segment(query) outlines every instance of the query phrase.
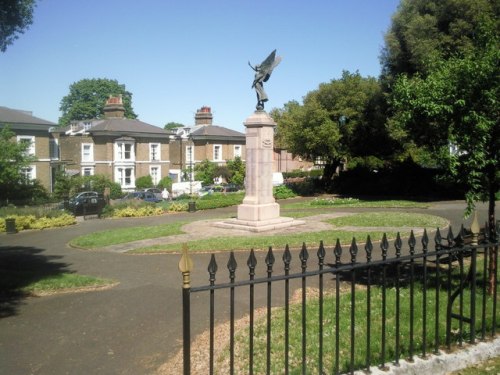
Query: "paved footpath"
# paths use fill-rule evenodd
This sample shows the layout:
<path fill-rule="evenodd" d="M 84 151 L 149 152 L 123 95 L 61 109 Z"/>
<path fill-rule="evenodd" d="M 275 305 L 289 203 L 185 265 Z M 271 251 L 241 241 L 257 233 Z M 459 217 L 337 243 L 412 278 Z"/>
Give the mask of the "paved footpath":
<path fill-rule="evenodd" d="M 135 255 L 124 254 L 118 249 L 101 249 L 92 251 L 71 248 L 66 244 L 76 236 L 106 229 L 152 225 L 188 219 L 205 220 L 234 216 L 236 207 L 192 213 L 175 214 L 152 218 L 130 219 L 87 220 L 72 227 L 39 231 L 27 231 L 12 235 L 0 234 L 0 270 L 8 270 L 17 267 L 31 267 L 40 273 L 71 272 L 113 279 L 119 282 L 117 286 L 102 291 L 62 294 L 49 296 L 0 300 L 0 374 L 18 375 L 35 374 L 86 374 L 128 374 L 132 375 L 151 374 L 181 347 L 181 277 L 178 270 L 179 254 Z M 410 212 L 423 212 L 446 217 L 457 230 L 462 222 L 464 204 L 460 202 L 435 202 L 430 209 L 406 209 Z M 209 254 L 196 254 L 193 284 L 200 285 L 207 282 L 206 267 L 209 261 Z M 199 229 L 192 225 L 188 235 L 178 240 L 202 238 L 214 227 L 199 224 Z M 238 264 L 246 264 L 247 253 L 237 254 Z M 486 220 L 486 205 L 480 205 L 481 221 Z M 335 209 L 344 212 L 359 212 L 367 209 Z M 195 321 L 192 330 L 194 335 L 202 329 Z M 304 225 L 301 230 L 312 230 Z"/>

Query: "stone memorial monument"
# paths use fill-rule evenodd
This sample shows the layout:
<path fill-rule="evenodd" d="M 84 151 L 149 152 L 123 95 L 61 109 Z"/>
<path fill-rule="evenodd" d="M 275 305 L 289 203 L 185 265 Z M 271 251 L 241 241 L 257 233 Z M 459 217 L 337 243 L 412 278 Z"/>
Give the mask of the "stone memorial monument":
<path fill-rule="evenodd" d="M 305 223 L 294 219 L 280 216 L 280 206 L 274 201 L 272 180 L 273 172 L 273 157 L 274 129 L 276 124 L 264 109 L 264 103 L 269 100 L 262 84 L 269 79 L 273 70 L 281 60 L 274 50 L 260 65 L 250 66 L 256 72 L 252 87 L 256 89 L 257 99 L 256 111 L 244 122 L 246 129 L 246 170 L 245 185 L 246 193 L 242 204 L 238 206 L 237 218 L 217 223 L 217 226 L 227 228 L 240 229 L 257 232 L 282 228 Z"/>

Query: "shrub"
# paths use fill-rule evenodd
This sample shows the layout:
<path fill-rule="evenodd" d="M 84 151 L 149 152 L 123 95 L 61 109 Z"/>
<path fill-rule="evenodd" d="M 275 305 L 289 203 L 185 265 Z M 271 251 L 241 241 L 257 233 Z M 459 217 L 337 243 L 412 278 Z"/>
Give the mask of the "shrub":
<path fill-rule="evenodd" d="M 38 218 L 33 215 L 9 215 L 4 218 L 11 218 L 15 219 L 16 229 L 18 231 L 29 229 L 41 229 L 71 225 L 76 223 L 75 217 L 66 213 L 59 214 L 61 215 L 50 217 L 40 217 Z M 5 232 L 5 220 L 0 220 L 0 231 Z"/>
<path fill-rule="evenodd" d="M 188 203 L 186 202 L 171 202 L 168 207 L 168 211 L 175 212 L 180 212 L 187 211 L 188 209 Z"/>
<path fill-rule="evenodd" d="M 114 209 L 112 215 L 115 217 L 138 217 L 155 216 L 163 214 L 164 212 L 163 208 L 149 204 L 138 207 L 134 207 L 130 206 L 123 208 Z"/>
<path fill-rule="evenodd" d="M 196 208 L 201 210 L 225 207 L 241 204 L 244 197 L 244 193 L 214 193 L 212 194 L 203 196 L 196 201 Z"/>
<path fill-rule="evenodd" d="M 273 188 L 273 194 L 276 199 L 285 199 L 295 197 L 296 195 L 290 188 L 285 185 L 280 185 L 282 186 L 277 186 Z"/>
<path fill-rule="evenodd" d="M 135 182 L 136 186 L 137 189 L 141 189 L 150 188 L 154 186 L 152 179 L 153 178 L 149 175 L 147 176 L 142 176 L 137 178 Z"/>

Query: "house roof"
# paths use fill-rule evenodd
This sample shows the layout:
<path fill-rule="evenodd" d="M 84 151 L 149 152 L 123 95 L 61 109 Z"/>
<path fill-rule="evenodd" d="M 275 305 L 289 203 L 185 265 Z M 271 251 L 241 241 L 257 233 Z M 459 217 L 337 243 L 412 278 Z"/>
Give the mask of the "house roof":
<path fill-rule="evenodd" d="M 172 133 L 156 126 L 148 124 L 138 120 L 133 119 L 121 118 L 115 118 L 98 119 L 90 121 L 83 121 L 76 123 L 78 124 L 52 130 L 61 133 L 71 133 L 75 134 L 83 132 L 89 133 L 97 136 L 100 135 L 131 136 L 146 136 L 163 137 L 168 138 Z"/>
<path fill-rule="evenodd" d="M 195 140 L 200 139 L 223 140 L 236 140 L 245 141 L 245 134 L 224 127 L 213 125 L 208 126 L 200 126 L 196 129 L 191 132 L 191 137 Z"/>
<path fill-rule="evenodd" d="M 34 116 L 33 117 L 32 112 L 28 111 L 12 109 L 7 107 L 0 106 L 0 125 L 8 124 L 17 129 L 21 124 L 23 128 L 32 128 L 46 130 L 51 127 L 58 125 L 54 123 Z"/>

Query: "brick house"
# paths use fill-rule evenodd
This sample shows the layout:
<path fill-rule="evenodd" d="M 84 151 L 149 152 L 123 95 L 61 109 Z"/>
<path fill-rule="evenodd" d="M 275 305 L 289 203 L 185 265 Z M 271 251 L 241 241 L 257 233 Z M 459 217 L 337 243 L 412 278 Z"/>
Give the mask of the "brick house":
<path fill-rule="evenodd" d="M 105 114 L 103 119 L 98 119 L 76 122 L 67 127 L 52 129 L 53 137 L 59 141 L 61 159 L 65 164 L 66 171 L 70 174 L 92 175 L 97 174 L 105 175 L 121 185 L 124 191 L 135 190 L 135 179 L 142 176 L 152 175 L 153 183 L 157 184 L 161 178 L 169 175 L 170 165 L 169 144 L 171 133 L 158 127 L 133 119 L 124 118 L 125 111 L 121 97 L 111 97 L 107 100 L 104 110 Z"/>
<path fill-rule="evenodd" d="M 28 180 L 37 179 L 51 193 L 59 158 L 57 140 L 53 138 L 49 130 L 56 125 L 55 123 L 36 117 L 30 111 L 18 110 L 0 106 L 0 129 L 8 126 L 15 134 L 15 138 L 17 142 L 28 142 L 30 145 L 28 153 L 35 156 L 36 160 L 27 168 L 23 168 L 22 172 Z"/>
<path fill-rule="evenodd" d="M 232 160 L 237 156 L 245 160 L 245 134 L 221 126 L 213 125 L 213 115 L 210 107 L 203 106 L 195 113 L 195 126 L 180 128 L 175 136 L 172 136 L 171 154 L 172 166 L 170 174 L 174 182 L 180 181 L 180 178 L 182 169 L 188 168 L 191 163 L 195 165 L 205 160 L 211 161 L 221 165 L 225 165 L 227 160 Z"/>

